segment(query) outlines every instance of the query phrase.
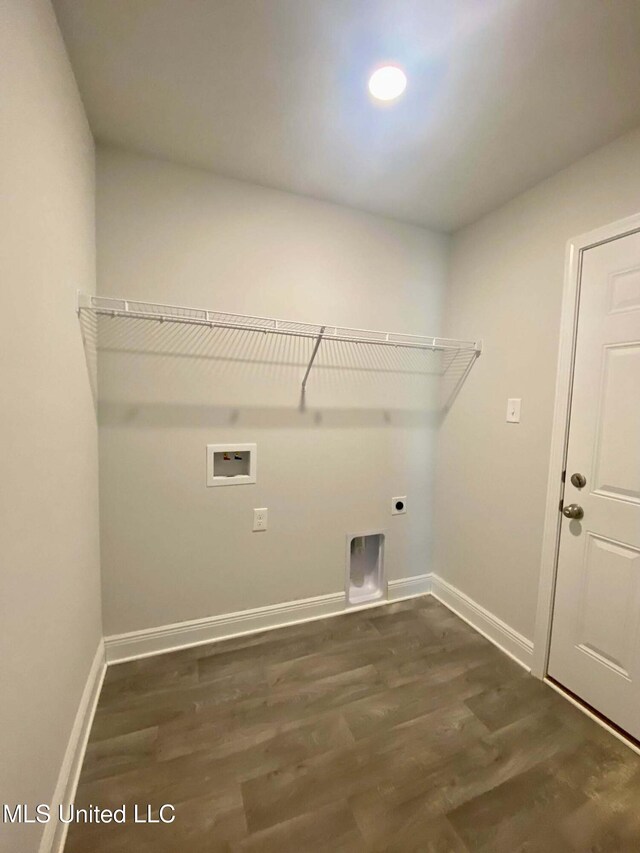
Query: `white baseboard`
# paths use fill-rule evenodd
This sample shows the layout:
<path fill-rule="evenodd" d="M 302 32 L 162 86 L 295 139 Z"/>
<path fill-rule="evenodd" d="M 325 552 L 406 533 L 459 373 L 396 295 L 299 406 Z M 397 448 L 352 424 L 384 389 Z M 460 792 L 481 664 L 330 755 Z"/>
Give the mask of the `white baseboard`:
<path fill-rule="evenodd" d="M 345 595 L 341 592 L 220 615 L 116 635 L 106 636 L 105 643 L 108 664 L 150 656 L 183 648 L 257 632 L 263 630 L 337 614 L 345 611 Z"/>
<path fill-rule="evenodd" d="M 297 623 L 306 622 L 355 610 L 381 606 L 389 602 L 431 593 L 440 601 L 493 643 L 527 669 L 531 668 L 534 644 L 469 597 L 435 574 L 425 574 L 417 576 L 388 581 L 388 596 L 357 608 L 347 608 L 344 592 L 329 594 L 227 614 L 220 615 L 105 637 L 106 658 L 109 664 L 136 659 Z"/>
<path fill-rule="evenodd" d="M 326 594 L 320 596 L 173 624 L 105 637 L 106 658 L 109 664 L 150 656 L 179 649 L 243 635 L 296 623 L 304 622 L 365 608 L 380 606 L 390 601 L 426 594 L 430 591 L 430 574 L 388 581 L 388 597 L 354 608 L 347 608 L 344 592 Z"/>
<path fill-rule="evenodd" d="M 102 639 L 97 648 L 81 698 L 69 738 L 51 803 L 51 821 L 45 825 L 39 848 L 39 853 L 62 853 L 66 839 L 68 824 L 60 823 L 57 819 L 59 804 L 66 810 L 74 799 L 92 724 L 106 670 L 105 651 Z"/>
<path fill-rule="evenodd" d="M 462 592 L 437 575 L 431 574 L 431 594 L 518 663 L 530 672 L 533 659 L 533 643 L 489 611 Z"/>
<path fill-rule="evenodd" d="M 423 574 L 401 579 L 388 581 L 388 600 L 392 601 L 431 593 L 431 586 L 432 574 Z"/>

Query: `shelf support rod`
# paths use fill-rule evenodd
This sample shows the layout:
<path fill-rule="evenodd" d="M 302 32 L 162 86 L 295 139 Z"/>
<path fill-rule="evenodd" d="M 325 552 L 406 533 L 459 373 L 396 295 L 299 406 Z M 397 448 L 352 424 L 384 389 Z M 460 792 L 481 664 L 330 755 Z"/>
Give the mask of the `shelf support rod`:
<path fill-rule="evenodd" d="M 304 377 L 302 381 L 302 388 L 304 392 L 310 371 L 315 359 L 321 342 L 326 328 L 326 326 L 322 326 L 318 335 L 316 339 L 314 347 Z"/>

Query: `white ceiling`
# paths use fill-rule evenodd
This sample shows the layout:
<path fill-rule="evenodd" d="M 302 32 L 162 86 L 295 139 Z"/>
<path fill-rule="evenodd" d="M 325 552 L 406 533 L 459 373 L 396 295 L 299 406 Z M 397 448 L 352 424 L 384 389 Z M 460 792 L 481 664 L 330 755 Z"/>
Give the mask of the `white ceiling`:
<path fill-rule="evenodd" d="M 407 221 L 447 230 L 458 228 L 640 122 L 640 0 L 55 0 L 55 5 L 96 139 L 257 183 L 322 198 Z M 369 99 L 366 88 L 369 70 L 385 59 L 403 64 L 410 82 L 403 98 L 393 106 L 376 106 Z"/>

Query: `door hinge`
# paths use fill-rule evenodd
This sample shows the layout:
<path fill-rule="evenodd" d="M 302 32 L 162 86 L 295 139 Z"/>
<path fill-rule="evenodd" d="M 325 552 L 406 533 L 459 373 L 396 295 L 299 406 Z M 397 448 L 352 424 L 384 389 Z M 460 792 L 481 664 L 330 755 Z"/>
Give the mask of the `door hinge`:
<path fill-rule="evenodd" d="M 566 469 L 562 471 L 561 478 L 561 482 L 564 483 L 566 482 Z"/>

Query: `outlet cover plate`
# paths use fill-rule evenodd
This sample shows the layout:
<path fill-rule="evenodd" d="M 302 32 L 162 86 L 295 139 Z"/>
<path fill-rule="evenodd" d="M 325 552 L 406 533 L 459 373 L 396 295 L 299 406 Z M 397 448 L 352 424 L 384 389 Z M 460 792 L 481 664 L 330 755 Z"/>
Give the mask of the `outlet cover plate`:
<path fill-rule="evenodd" d="M 406 514 L 407 510 L 407 496 L 400 496 L 392 498 L 391 505 L 391 514 L 394 515 L 402 514 Z"/>
<path fill-rule="evenodd" d="M 253 527 L 253 532 L 259 532 L 267 529 L 268 525 L 268 508 L 254 508 Z"/>

